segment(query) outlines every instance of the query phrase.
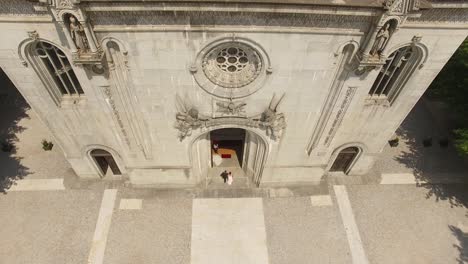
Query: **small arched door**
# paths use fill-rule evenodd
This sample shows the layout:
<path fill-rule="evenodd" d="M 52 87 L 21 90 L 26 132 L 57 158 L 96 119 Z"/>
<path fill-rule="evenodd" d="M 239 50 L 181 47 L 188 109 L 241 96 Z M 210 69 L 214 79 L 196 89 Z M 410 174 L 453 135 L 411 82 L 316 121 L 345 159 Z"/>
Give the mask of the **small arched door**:
<path fill-rule="evenodd" d="M 99 149 L 93 149 L 90 153 L 91 156 L 96 163 L 101 172 L 103 177 L 108 173 L 108 169 L 110 168 L 110 169 L 114 175 L 121 175 L 121 172 L 111 153 L 105 150 Z"/>
<path fill-rule="evenodd" d="M 330 171 L 340 171 L 344 173 L 348 172 L 353 162 L 356 158 L 360 150 L 356 147 L 349 147 L 344 149 L 337 155 L 337 156 L 332 166 L 331 165 Z"/>

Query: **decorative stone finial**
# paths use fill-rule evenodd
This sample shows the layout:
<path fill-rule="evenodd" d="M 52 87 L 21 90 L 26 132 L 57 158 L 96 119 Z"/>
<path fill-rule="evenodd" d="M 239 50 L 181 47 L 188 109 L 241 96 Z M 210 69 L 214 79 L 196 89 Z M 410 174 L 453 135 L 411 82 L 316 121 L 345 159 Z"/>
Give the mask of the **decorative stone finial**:
<path fill-rule="evenodd" d="M 422 38 L 422 36 L 418 34 L 418 35 L 413 36 L 412 41 L 413 44 L 417 44 L 417 43 L 421 42 Z"/>
<path fill-rule="evenodd" d="M 32 30 L 34 31 L 28 31 L 27 34 L 28 32 L 28 37 L 32 39 L 33 41 L 37 41 L 39 39 L 39 35 L 36 30 Z"/>

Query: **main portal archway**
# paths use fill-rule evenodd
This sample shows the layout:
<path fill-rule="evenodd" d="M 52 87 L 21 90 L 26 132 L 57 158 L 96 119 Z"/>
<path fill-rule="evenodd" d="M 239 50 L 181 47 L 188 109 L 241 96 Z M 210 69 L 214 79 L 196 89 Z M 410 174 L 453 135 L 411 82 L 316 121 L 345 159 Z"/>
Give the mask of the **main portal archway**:
<path fill-rule="evenodd" d="M 191 149 L 192 165 L 192 170 L 194 176 L 200 184 L 204 184 L 208 188 L 236 188 L 257 187 L 260 185 L 264 166 L 268 151 L 268 146 L 265 140 L 261 136 L 254 132 L 247 129 L 239 128 L 219 128 L 207 132 L 199 136 L 193 141 Z M 226 185 L 220 175 L 225 170 L 234 174 L 234 180 L 232 185 Z"/>

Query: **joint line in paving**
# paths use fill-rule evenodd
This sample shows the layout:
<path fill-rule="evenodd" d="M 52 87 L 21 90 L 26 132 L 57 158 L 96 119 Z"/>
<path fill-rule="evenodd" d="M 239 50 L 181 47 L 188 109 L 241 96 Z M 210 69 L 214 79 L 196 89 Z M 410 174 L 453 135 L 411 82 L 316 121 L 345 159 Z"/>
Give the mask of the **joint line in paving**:
<path fill-rule="evenodd" d="M 88 264 L 102 264 L 104 260 L 104 256 L 107 240 L 108 235 L 110 227 L 117 193 L 117 189 L 108 189 L 104 191 L 104 192 L 100 210 L 91 247 L 90 253 L 88 259 Z"/>
<path fill-rule="evenodd" d="M 352 257 L 353 264 L 369 264 L 368 260 L 365 253 L 360 236 L 358 228 L 355 221 L 354 215 L 352 209 L 345 186 L 341 185 L 335 185 L 334 189 L 343 224 L 345 228 L 346 233 Z"/>

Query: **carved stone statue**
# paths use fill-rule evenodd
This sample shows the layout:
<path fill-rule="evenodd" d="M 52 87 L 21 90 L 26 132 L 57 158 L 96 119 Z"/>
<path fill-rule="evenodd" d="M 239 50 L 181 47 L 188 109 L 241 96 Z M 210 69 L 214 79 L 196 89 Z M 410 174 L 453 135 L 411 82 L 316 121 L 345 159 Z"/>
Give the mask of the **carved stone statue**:
<path fill-rule="evenodd" d="M 387 23 L 378 31 L 378 32 L 370 53 L 372 56 L 379 55 L 382 53 L 389 39 L 390 35 L 389 29 L 391 24 Z"/>
<path fill-rule="evenodd" d="M 85 52 L 89 51 L 89 46 L 87 38 L 83 27 L 77 20 L 75 16 L 71 15 L 69 18 L 69 29 L 71 37 L 75 45 L 80 52 Z"/>

